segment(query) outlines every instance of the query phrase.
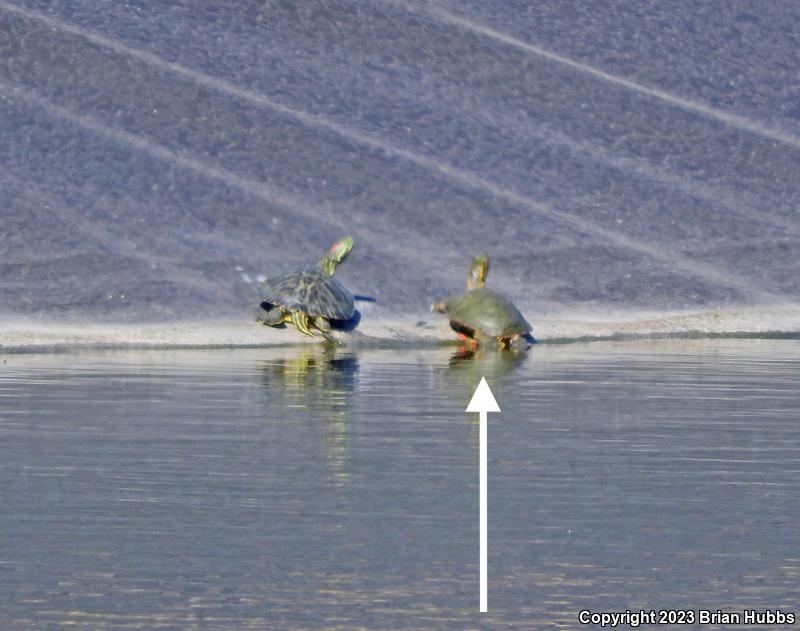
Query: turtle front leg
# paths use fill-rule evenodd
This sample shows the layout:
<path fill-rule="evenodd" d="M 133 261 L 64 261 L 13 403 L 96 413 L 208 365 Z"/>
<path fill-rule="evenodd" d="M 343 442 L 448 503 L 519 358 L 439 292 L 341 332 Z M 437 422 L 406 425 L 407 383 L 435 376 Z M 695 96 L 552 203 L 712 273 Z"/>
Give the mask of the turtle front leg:
<path fill-rule="evenodd" d="M 299 311 L 293 311 L 291 314 L 291 320 L 298 330 L 307 335 L 313 338 L 313 335 L 309 329 L 309 321 L 308 316 L 305 312 Z"/>
<path fill-rule="evenodd" d="M 264 309 L 259 306 L 256 316 L 257 321 L 269 326 L 277 327 L 284 323 L 286 319 L 286 315 L 284 309 L 278 306 L 275 306 L 269 309 Z"/>

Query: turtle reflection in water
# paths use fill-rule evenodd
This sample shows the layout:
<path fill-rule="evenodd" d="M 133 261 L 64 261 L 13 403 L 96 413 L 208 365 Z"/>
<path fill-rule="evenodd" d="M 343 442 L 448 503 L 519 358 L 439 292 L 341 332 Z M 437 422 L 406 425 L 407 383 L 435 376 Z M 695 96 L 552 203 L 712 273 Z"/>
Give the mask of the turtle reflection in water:
<path fill-rule="evenodd" d="M 501 349 L 513 348 L 517 349 L 526 348 L 533 340 L 530 334 L 531 327 L 514 304 L 503 295 L 484 287 L 489 268 L 489 259 L 484 254 L 474 257 L 467 281 L 467 292 L 447 299 L 432 306 L 432 310 L 445 314 L 450 318 L 450 325 L 464 340 L 470 340 L 475 344 L 484 344 L 494 339 Z"/>
<path fill-rule="evenodd" d="M 283 409 L 292 411 L 291 419 L 305 418 L 309 424 L 305 426 L 314 428 L 309 439 L 313 441 L 322 440 L 320 446 L 328 473 L 328 482 L 336 486 L 343 486 L 350 480 L 352 468 L 350 450 L 350 442 L 352 407 L 359 368 L 358 356 L 352 353 L 341 353 L 333 344 L 319 345 L 310 344 L 301 349 L 276 350 L 267 354 L 260 363 L 261 383 L 263 387 L 265 410 Z M 266 412 L 264 422 L 276 431 L 285 424 L 287 418 Z"/>
<path fill-rule="evenodd" d="M 337 265 L 346 259 L 355 244 L 351 237 L 345 237 L 331 246 L 326 255 L 315 268 L 301 270 L 284 274 L 267 279 L 260 287 L 261 300 L 257 320 L 269 326 L 281 327 L 290 322 L 302 333 L 313 337 L 311 330 L 316 328 L 328 340 L 332 328 L 350 329 L 357 323 L 358 315 L 355 309 L 353 295 L 333 275 Z"/>

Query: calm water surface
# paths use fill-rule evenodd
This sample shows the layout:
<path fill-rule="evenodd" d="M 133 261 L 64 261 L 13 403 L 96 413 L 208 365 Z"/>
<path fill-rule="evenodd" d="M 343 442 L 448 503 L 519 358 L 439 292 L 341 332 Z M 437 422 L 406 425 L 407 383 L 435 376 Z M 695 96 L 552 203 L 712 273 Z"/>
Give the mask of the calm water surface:
<path fill-rule="evenodd" d="M 535 347 L 526 355 L 461 356 L 453 350 L 336 352 L 319 349 L 117 352 L 2 356 L 0 386 L 0 628 L 56 628 L 67 623 L 85 629 L 470 628 L 482 623 L 518 628 L 576 628 L 579 610 L 698 608 L 738 611 L 750 607 L 800 612 L 800 341 L 711 340 L 610 343 Z M 489 417 L 489 614 L 478 617 L 477 421 L 463 411 L 480 376 L 485 374 L 503 411 Z"/>

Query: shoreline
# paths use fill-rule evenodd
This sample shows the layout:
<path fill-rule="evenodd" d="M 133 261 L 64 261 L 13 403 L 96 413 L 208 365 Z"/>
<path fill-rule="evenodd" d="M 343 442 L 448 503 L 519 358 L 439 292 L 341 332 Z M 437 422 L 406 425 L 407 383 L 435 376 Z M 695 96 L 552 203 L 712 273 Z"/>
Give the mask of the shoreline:
<path fill-rule="evenodd" d="M 320 344 L 324 341 L 318 337 L 310 338 L 290 328 L 275 329 L 244 319 L 231 319 L 211 321 L 177 321 L 137 324 L 23 322 L 16 318 L 12 320 L 0 320 L 0 353 L 41 352 L 57 352 L 69 350 L 266 348 Z M 602 341 L 677 338 L 743 338 L 800 339 L 800 306 L 790 305 L 779 307 L 757 307 L 657 313 L 649 312 L 626 312 L 551 314 L 534 318 L 534 336 L 539 344 L 559 344 Z M 335 332 L 336 341 L 346 347 L 416 348 L 455 345 L 459 342 L 444 318 L 432 318 L 430 314 L 410 314 L 404 319 L 376 319 L 363 321 L 354 332 Z"/>

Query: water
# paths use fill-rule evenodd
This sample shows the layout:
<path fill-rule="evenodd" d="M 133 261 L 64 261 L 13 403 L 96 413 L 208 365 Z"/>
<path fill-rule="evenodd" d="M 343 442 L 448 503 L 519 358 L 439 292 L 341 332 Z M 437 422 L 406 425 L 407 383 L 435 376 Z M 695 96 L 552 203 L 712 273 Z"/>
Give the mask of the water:
<path fill-rule="evenodd" d="M 393 350 L 297 348 L 3 354 L 0 376 L 0 626 L 9 630 L 72 626 L 85 629 L 464 628 L 485 624 L 530 628 L 576 627 L 579 610 L 780 608 L 792 612 L 800 595 L 800 456 L 800 341 L 717 339 L 540 345 L 524 355 L 485 353 L 470 357 L 454 349 Z M 489 614 L 478 616 L 477 421 L 463 411 L 481 374 L 487 378 L 502 409 L 489 424 Z"/>

